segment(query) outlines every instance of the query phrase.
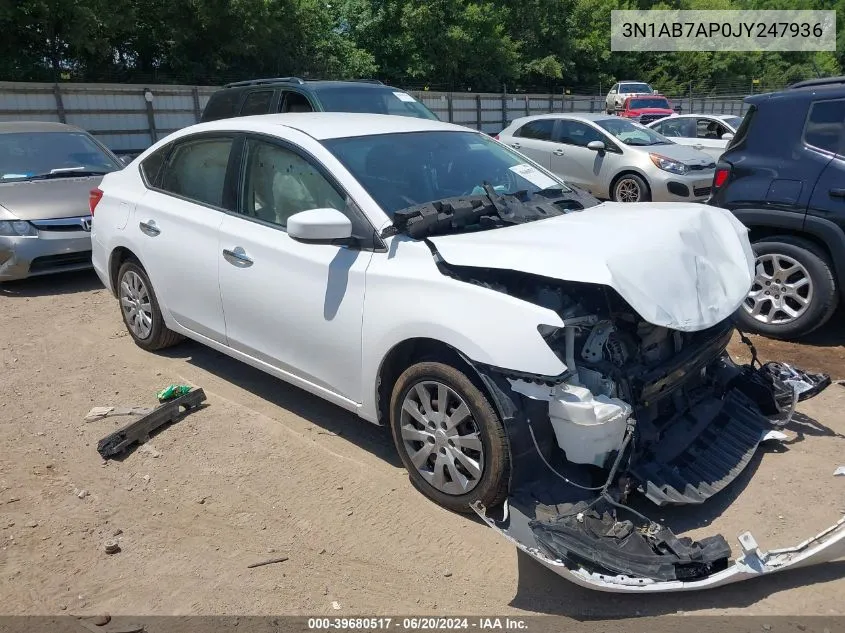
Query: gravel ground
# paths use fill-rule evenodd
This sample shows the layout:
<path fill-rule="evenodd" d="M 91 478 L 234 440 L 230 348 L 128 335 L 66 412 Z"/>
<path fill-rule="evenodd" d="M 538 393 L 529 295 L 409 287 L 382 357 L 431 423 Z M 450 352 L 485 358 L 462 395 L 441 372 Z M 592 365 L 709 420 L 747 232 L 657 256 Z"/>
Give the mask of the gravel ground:
<path fill-rule="evenodd" d="M 187 343 L 157 356 L 138 349 L 124 331 L 115 300 L 87 273 L 0 286 L 0 553 L 0 610 L 7 614 L 431 614 L 560 614 L 575 618 L 685 613 L 706 614 L 828 615 L 845 613 L 845 561 L 701 593 L 654 596 L 616 596 L 579 589 L 526 558 L 477 520 L 441 510 L 412 489 L 393 449 L 388 433 L 299 390 L 197 344 Z M 782 448 L 763 450 L 747 473 L 705 509 L 652 513 L 699 536 L 719 531 L 734 545 L 737 533 L 751 528 L 764 549 L 792 545 L 835 522 L 845 508 L 845 478 L 833 478 L 833 468 L 845 462 L 845 387 L 835 385 L 803 406 Z M 104 463 L 95 451 L 98 439 L 117 426 L 114 417 L 86 424 L 82 417 L 94 405 L 153 406 L 155 392 L 173 381 L 203 386 L 209 405 L 156 435 L 149 444 L 120 461 Z M 833 326 L 799 346 L 753 337 L 764 360 L 778 358 L 845 379 L 845 328 Z M 285 562 L 249 569 L 246 565 L 275 557 L 289 557 Z M 108 539 L 117 539 L 121 551 L 110 556 L 103 549 Z"/>

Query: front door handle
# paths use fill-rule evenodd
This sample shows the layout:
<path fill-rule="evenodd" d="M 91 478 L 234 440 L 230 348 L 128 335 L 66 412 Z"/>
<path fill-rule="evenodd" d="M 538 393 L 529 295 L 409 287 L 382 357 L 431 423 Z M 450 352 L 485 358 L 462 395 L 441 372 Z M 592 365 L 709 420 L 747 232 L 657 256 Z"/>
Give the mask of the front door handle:
<path fill-rule="evenodd" d="M 841 188 L 834 188 L 829 190 L 829 195 L 832 197 L 836 197 L 845 198 L 845 189 Z"/>
<path fill-rule="evenodd" d="M 155 237 L 161 233 L 154 220 L 147 220 L 149 221 L 139 223 L 139 227 L 142 232 L 149 236 Z"/>
<path fill-rule="evenodd" d="M 518 143 L 512 143 L 511 145 L 514 149 L 518 149 L 520 148 L 520 144 Z"/>
<path fill-rule="evenodd" d="M 224 249 L 222 253 L 225 259 L 232 264 L 239 267 L 250 267 L 254 262 L 246 253 L 242 247 L 236 247 L 233 249 Z"/>
<path fill-rule="evenodd" d="M 564 155 L 564 151 L 561 149 L 554 149 L 552 153 L 556 156 L 562 156 Z"/>

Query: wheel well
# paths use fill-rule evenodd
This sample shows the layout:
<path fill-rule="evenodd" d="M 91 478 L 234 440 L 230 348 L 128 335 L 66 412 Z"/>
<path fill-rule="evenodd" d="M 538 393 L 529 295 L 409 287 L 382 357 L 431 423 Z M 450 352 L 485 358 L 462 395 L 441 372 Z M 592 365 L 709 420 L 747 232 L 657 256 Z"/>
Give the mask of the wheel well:
<path fill-rule="evenodd" d="M 612 180 L 608 192 L 612 199 L 614 189 L 619 179 L 626 175 L 635 175 L 643 180 L 648 190 L 649 194 L 651 194 L 651 189 L 650 184 L 647 177 L 643 174 L 634 170 L 629 169 L 621 172 L 616 175 Z"/>
<path fill-rule="evenodd" d="M 127 248 L 123 247 L 117 247 L 112 252 L 109 263 L 109 279 L 114 293 L 116 294 L 117 290 L 116 286 L 118 273 L 123 263 L 130 259 L 138 260 L 134 253 Z"/>
<path fill-rule="evenodd" d="M 419 362 L 428 361 L 435 361 L 450 365 L 464 372 L 471 381 L 490 399 L 489 392 L 480 379 L 477 372 L 456 349 L 436 339 L 424 338 L 415 338 L 403 341 L 392 348 L 382 362 L 377 379 L 377 412 L 379 424 L 387 425 L 389 421 L 389 409 L 393 386 L 401 374 L 409 367 Z"/>
<path fill-rule="evenodd" d="M 789 238 L 798 238 L 807 242 L 815 246 L 829 263 L 832 261 L 831 253 L 826 243 L 822 240 L 811 234 L 799 231 L 794 231 L 786 230 L 780 227 L 758 226 L 751 226 L 749 229 L 749 239 L 752 244 L 766 239 Z"/>

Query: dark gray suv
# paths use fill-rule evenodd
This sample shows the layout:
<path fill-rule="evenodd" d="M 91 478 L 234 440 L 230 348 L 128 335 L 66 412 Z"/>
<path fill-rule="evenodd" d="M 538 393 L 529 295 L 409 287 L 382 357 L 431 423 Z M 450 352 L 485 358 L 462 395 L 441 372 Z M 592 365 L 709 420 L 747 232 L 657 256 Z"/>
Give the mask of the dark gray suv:
<path fill-rule="evenodd" d="M 388 86 L 376 80 L 338 81 L 306 80 L 295 77 L 259 79 L 228 84 L 212 95 L 203 112 L 201 122 L 234 117 L 274 113 L 324 111 L 387 114 L 437 120 L 437 116 L 407 92 Z"/>

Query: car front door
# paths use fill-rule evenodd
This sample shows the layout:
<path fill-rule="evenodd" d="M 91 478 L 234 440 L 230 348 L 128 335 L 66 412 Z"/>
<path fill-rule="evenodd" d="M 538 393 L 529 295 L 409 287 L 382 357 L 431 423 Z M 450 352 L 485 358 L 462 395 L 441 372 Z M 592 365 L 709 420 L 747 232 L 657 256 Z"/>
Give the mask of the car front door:
<path fill-rule="evenodd" d="M 621 155 L 619 147 L 608 135 L 584 122 L 566 119 L 560 119 L 556 131 L 556 151 L 552 153 L 551 170 L 565 180 L 588 190 L 596 197 L 607 197 L 609 193 L 609 176 L 613 173 Z M 606 151 L 600 152 L 587 148 L 587 144 L 593 141 L 601 141 L 606 145 Z"/>
<path fill-rule="evenodd" d="M 530 121 L 521 126 L 512 137 L 508 138 L 505 142 L 544 167 L 550 168 L 552 153 L 556 149 L 553 139 L 555 124 L 555 118 L 544 118 Z"/>
<path fill-rule="evenodd" d="M 344 212 L 353 220 L 353 235 L 373 236 L 373 230 L 338 184 L 298 146 L 277 140 L 250 136 L 245 138 L 238 198 L 238 212 L 226 216 L 220 229 L 219 278 L 229 347 L 278 370 L 287 377 L 306 382 L 327 397 L 339 396 L 346 401 L 361 402 L 361 336 L 366 270 L 373 253 L 372 248 L 301 242 L 287 235 L 286 222 L 294 213 L 317 208 L 334 208 Z"/>
<path fill-rule="evenodd" d="M 161 171 L 137 204 L 131 230 L 137 233 L 136 241 L 140 244 L 140 256 L 158 297 L 159 303 L 182 327 L 219 342 L 225 342 L 225 329 L 218 282 L 219 228 L 228 210 L 233 209 L 235 200 L 229 167 L 232 158 L 233 136 L 213 133 L 192 136 L 178 141 L 170 148 Z"/>

